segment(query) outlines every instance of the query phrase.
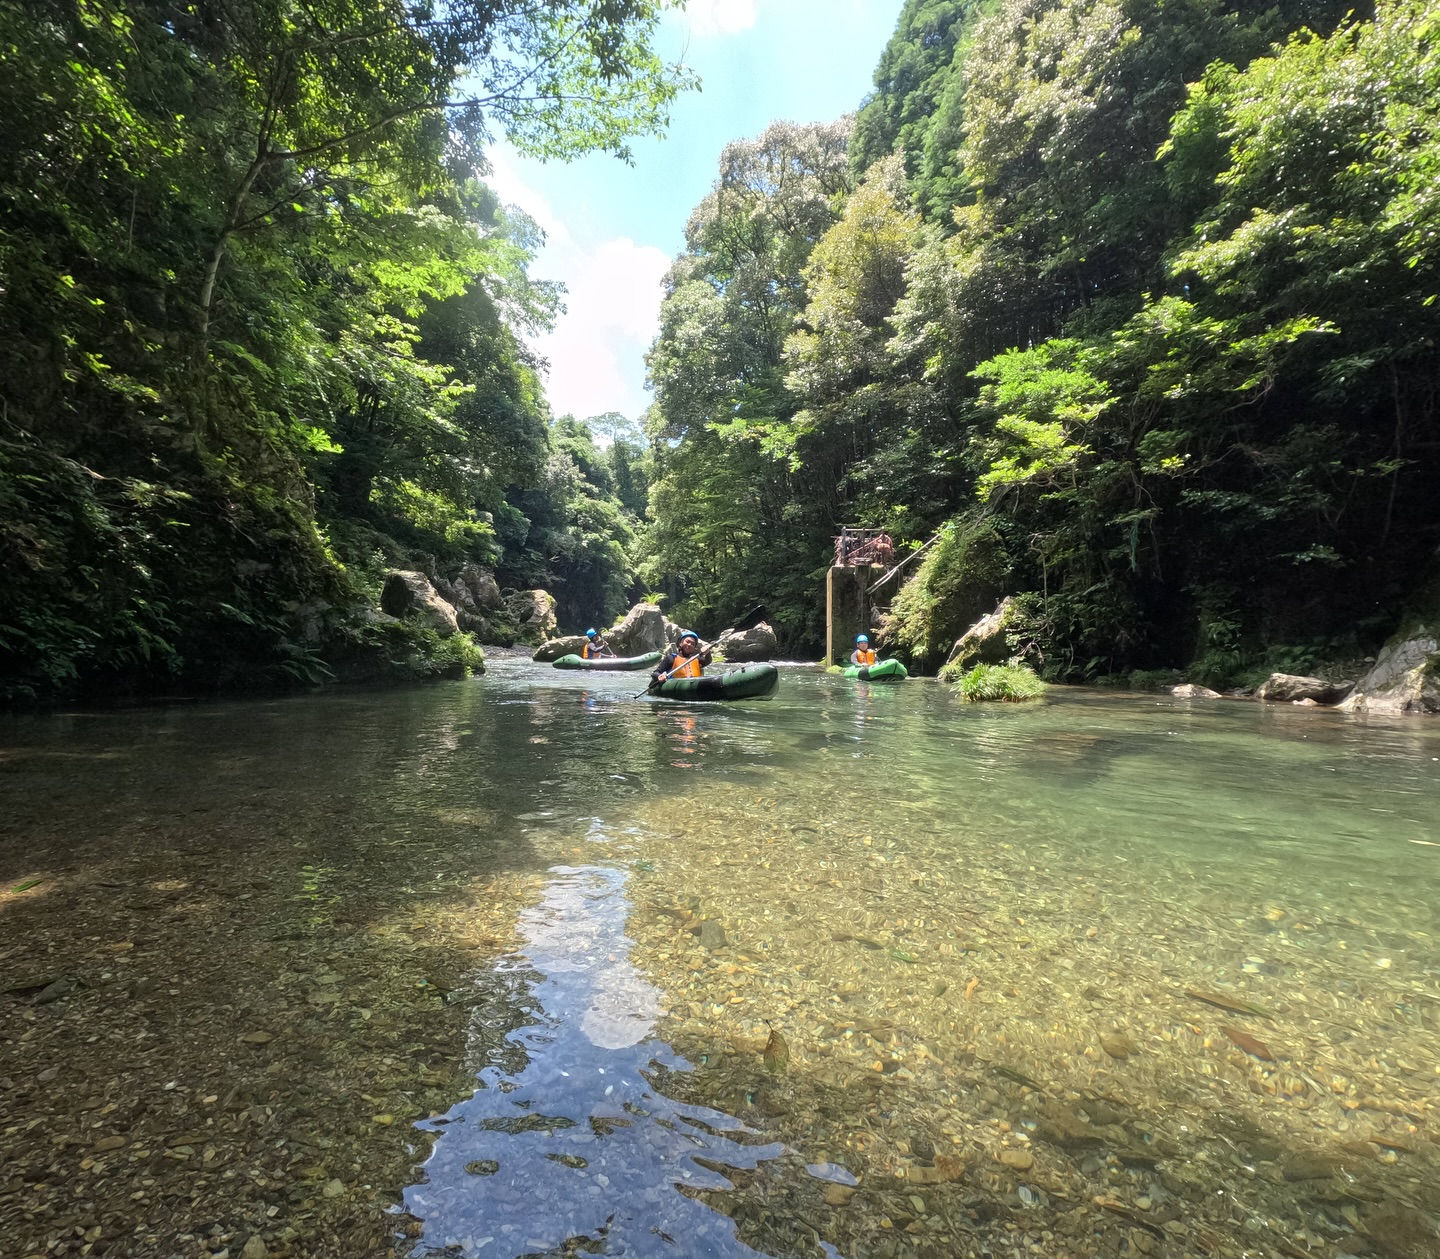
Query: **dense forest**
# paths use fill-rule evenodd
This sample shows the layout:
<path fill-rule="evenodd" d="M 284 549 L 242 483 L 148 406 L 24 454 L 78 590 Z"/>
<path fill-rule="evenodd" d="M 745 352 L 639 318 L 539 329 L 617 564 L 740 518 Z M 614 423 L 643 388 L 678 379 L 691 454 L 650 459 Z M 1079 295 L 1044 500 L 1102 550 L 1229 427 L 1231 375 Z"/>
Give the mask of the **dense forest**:
<path fill-rule="evenodd" d="M 645 501 L 638 441 L 596 442 L 594 428 L 550 415 L 528 335 L 552 321 L 561 295 L 528 275 L 538 231 L 484 187 L 484 146 L 500 134 L 528 153 L 561 158 L 596 149 L 625 156 L 627 137 L 662 131 L 670 102 L 691 80 L 651 49 L 660 6 L 650 0 L 463 0 L 433 9 L 396 0 L 0 0 L 0 514 L 7 608 L 0 622 L 0 696 L 16 699 L 77 691 L 274 684 L 356 674 L 423 672 L 475 656 L 475 644 L 367 614 L 391 565 L 443 576 L 474 560 L 495 568 L 502 584 L 553 588 L 562 616 L 603 615 L 622 607 L 632 581 L 629 547 Z"/>
<path fill-rule="evenodd" d="M 859 113 L 830 127 L 780 125 L 726 150 L 714 190 L 695 210 L 668 281 L 660 335 L 651 353 L 655 478 L 642 572 L 675 595 L 686 619 L 717 624 L 757 599 L 769 600 L 786 647 L 814 653 L 822 636 L 822 575 L 840 522 L 886 528 L 905 551 L 932 543 L 898 579 L 884 633 L 892 648 L 933 669 L 958 633 L 1012 594 L 1012 645 L 1048 676 L 1080 680 L 1180 667 L 1209 684 L 1232 684 L 1260 665 L 1300 670 L 1375 649 L 1435 573 L 1440 534 L 1440 434 L 1436 406 L 1440 302 L 1440 13 L 1418 0 L 1396 0 L 1361 18 L 1347 4 L 1217 0 L 908 0 Z"/>
<path fill-rule="evenodd" d="M 886 592 L 885 641 L 917 666 L 934 669 L 958 632 L 1010 594 L 1013 646 L 1049 677 L 1084 680 L 1176 667 L 1209 684 L 1233 683 L 1258 666 L 1306 669 L 1374 650 L 1435 578 L 1440 537 L 1440 299 L 1440 15 L 1420 0 L 1396 0 L 1366 14 L 1327 0 L 907 0 L 859 112 L 829 124 L 779 124 L 728 147 L 666 281 L 660 332 L 647 360 L 655 402 L 644 418 L 551 416 L 530 338 L 553 321 L 564 294 L 530 274 L 539 231 L 485 187 L 485 146 L 501 134 L 529 154 L 562 159 L 664 131 L 670 102 L 693 81 L 653 51 L 660 0 L 468 0 L 432 9 L 397 0 L 0 0 L 0 528 L 8 601 L 0 627 L 0 698 L 424 673 L 470 657 L 474 644 L 372 615 L 387 570 L 417 569 L 439 580 L 481 563 L 505 586 L 551 590 L 563 629 L 608 620 L 645 589 L 667 593 L 673 616 L 714 630 L 763 601 L 788 653 L 819 653 L 831 539 L 841 522 L 886 529 L 912 562 Z"/>

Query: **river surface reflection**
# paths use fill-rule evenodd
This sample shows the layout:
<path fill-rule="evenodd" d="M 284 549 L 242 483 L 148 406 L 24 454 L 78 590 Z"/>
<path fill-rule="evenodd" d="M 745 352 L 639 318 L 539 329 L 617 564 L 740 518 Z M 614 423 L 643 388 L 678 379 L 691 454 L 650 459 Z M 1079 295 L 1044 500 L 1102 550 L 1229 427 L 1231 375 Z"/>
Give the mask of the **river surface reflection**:
<path fill-rule="evenodd" d="M 660 1070 L 687 1070 L 688 1065 L 651 1034 L 660 1010 L 660 992 L 629 962 L 623 873 L 607 867 L 557 867 L 540 903 L 519 916 L 524 947 L 479 981 L 477 1018 L 484 1020 L 487 998 L 503 987 L 505 1007 L 520 1007 L 531 1020 L 510 1033 L 499 1057 L 517 1062 L 483 1069 L 475 1095 L 424 1126 L 441 1134 L 425 1167 L 426 1180 L 406 1193 L 405 1208 L 426 1223 L 421 1251 L 504 1257 L 561 1253 L 565 1244 L 608 1255 L 740 1257 L 757 1253 L 736 1239 L 733 1223 L 685 1193 L 732 1188 L 722 1169 L 748 1169 L 783 1152 L 780 1144 L 741 1144 L 732 1137 L 756 1134 L 733 1116 L 668 1098 L 652 1078 Z"/>
<path fill-rule="evenodd" d="M 774 702 L 732 706 L 634 704 L 623 679 L 587 678 L 575 722 L 562 719 L 559 698 L 574 681 L 504 661 L 483 686 L 543 709 L 556 756 L 608 749 L 617 726 L 628 733 L 613 781 L 627 783 L 637 754 L 651 758 L 638 793 L 620 803 L 527 833 L 538 854 L 587 853 L 590 864 L 561 867 L 520 920 L 527 944 L 478 985 L 523 973 L 530 1014 L 481 1074 L 483 1088 L 447 1116 L 424 1181 L 406 1197 L 429 1245 L 476 1253 L 739 1254 L 932 1257 L 1007 1253 L 1212 1255 L 1377 1253 L 1429 1257 L 1428 1213 L 1438 1209 L 1435 1097 L 1440 1063 L 1440 731 L 1430 722 L 1373 722 L 1276 706 L 1060 691 L 1042 706 L 966 708 L 933 682 L 860 685 L 808 670 L 787 670 Z M 679 1054 L 697 1065 L 659 1088 L 644 1073 Z M 785 1052 L 778 1063 L 764 1049 L 778 1033 Z"/>

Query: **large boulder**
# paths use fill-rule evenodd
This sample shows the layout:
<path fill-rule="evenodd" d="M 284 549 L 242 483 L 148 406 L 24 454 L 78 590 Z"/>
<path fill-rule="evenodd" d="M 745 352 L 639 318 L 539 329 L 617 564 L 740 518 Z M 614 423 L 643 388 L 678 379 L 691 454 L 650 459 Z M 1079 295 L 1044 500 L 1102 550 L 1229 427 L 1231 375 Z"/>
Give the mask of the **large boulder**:
<path fill-rule="evenodd" d="M 953 673 L 970 668 L 977 664 L 1000 664 L 1008 660 L 1012 653 L 1006 638 L 1006 630 L 1017 614 L 1013 600 L 1007 596 L 995 610 L 975 623 L 953 645 L 946 661 L 947 672 Z"/>
<path fill-rule="evenodd" d="M 641 602 L 634 605 L 618 625 L 604 633 L 605 640 L 619 656 L 627 657 L 640 655 L 664 649 L 668 642 L 667 625 L 661 609 L 657 604 Z"/>
<path fill-rule="evenodd" d="M 769 625 L 763 621 L 751 629 L 740 631 L 729 629 L 723 631 L 714 646 L 727 662 L 757 662 L 772 659 L 777 652 L 778 646 L 775 634 Z"/>
<path fill-rule="evenodd" d="M 1440 713 L 1440 629 L 1421 625 L 1413 627 L 1391 639 L 1379 654 L 1373 667 L 1356 684 L 1352 692 L 1338 707 L 1346 711 L 1381 714 Z"/>
<path fill-rule="evenodd" d="M 463 568 L 453 581 L 438 579 L 433 583 L 441 595 L 455 607 L 458 624 L 462 630 L 476 634 L 483 640 L 491 638 L 491 620 L 503 610 L 504 602 L 492 573 L 471 562 Z"/>
<path fill-rule="evenodd" d="M 1173 687 L 1170 693 L 1177 698 L 1192 699 L 1198 698 L 1215 699 L 1223 698 L 1220 693 L 1199 684 L 1187 683 Z"/>
<path fill-rule="evenodd" d="M 477 564 L 471 563 L 461 569 L 454 582 L 457 598 L 457 606 L 483 614 L 498 611 L 504 607 L 504 601 L 493 573 Z"/>
<path fill-rule="evenodd" d="M 1309 699 L 1321 704 L 1328 703 L 1343 696 L 1350 688 L 1350 684 L 1337 684 L 1317 677 L 1274 673 L 1256 690 L 1256 697 L 1261 700 L 1276 702 L 1296 702 Z"/>
<path fill-rule="evenodd" d="M 586 643 L 586 637 L 582 635 L 572 635 L 548 639 L 539 646 L 534 653 L 532 659 L 538 662 L 552 662 L 566 655 L 579 654 Z"/>
<path fill-rule="evenodd" d="M 557 624 L 555 614 L 555 599 L 543 589 L 513 592 L 504 601 L 504 611 L 515 627 L 517 641 L 530 646 L 537 646 L 556 635 Z"/>
<path fill-rule="evenodd" d="M 399 618 L 414 617 L 443 637 L 451 636 L 460 631 L 454 607 L 441 597 L 425 574 L 407 570 L 392 570 L 387 576 L 381 595 L 381 609 L 391 616 Z"/>

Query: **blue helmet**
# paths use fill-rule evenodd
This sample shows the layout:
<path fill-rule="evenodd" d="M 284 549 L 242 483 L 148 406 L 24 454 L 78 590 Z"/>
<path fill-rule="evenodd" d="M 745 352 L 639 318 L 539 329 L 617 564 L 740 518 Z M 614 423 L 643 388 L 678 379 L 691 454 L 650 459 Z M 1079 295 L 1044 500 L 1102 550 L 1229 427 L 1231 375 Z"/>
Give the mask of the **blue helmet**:
<path fill-rule="evenodd" d="M 859 643 L 868 643 L 868 636 L 864 633 L 857 635 L 856 642 Z"/>
<path fill-rule="evenodd" d="M 697 633 L 692 630 L 687 629 L 680 632 L 678 636 L 677 643 L 682 642 L 687 638 L 693 638 L 698 644 L 699 638 Z"/>
<path fill-rule="evenodd" d="M 585 631 L 585 636 L 590 638 L 597 637 L 597 632 L 594 628 L 590 628 Z"/>

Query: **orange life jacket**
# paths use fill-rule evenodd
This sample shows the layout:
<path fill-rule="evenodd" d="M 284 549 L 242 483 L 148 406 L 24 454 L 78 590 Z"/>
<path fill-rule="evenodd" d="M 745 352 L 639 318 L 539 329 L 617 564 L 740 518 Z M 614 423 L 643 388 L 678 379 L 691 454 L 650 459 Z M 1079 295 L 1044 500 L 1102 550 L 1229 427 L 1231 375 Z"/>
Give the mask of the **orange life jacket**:
<path fill-rule="evenodd" d="M 674 664 L 669 673 L 669 677 L 698 677 L 703 676 L 703 667 L 701 661 L 701 653 L 697 652 L 694 656 L 687 657 L 676 655 Z"/>
<path fill-rule="evenodd" d="M 855 658 L 858 665 L 867 667 L 876 663 L 876 653 L 873 649 L 863 648 L 857 648 Z"/>
<path fill-rule="evenodd" d="M 601 657 L 601 651 L 588 642 L 582 647 L 582 658 L 587 660 Z"/>

